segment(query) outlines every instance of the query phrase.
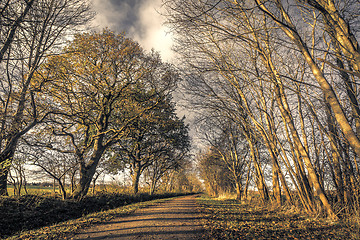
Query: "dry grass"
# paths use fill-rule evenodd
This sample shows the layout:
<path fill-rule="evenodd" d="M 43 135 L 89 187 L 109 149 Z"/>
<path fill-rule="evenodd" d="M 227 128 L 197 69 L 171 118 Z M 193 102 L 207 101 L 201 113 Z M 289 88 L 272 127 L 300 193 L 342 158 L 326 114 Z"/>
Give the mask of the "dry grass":
<path fill-rule="evenodd" d="M 237 196 L 236 195 L 235 193 L 222 193 L 220 194 L 219 195 L 219 196 L 214 199 L 218 200 L 235 200 Z"/>

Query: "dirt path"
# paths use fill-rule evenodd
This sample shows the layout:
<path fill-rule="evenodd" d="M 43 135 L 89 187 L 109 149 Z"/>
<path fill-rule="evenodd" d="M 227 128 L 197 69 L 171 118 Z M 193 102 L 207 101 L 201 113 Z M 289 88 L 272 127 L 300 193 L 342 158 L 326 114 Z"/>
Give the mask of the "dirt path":
<path fill-rule="evenodd" d="M 94 239 L 98 240 L 103 239 L 182 239 L 206 239 L 204 233 L 201 222 L 201 215 L 197 210 L 195 195 L 190 196 L 180 197 L 155 206 L 152 206 L 138 210 L 132 215 L 115 219 L 109 222 L 104 223 L 85 230 L 81 233 L 75 236 L 73 239 Z"/>

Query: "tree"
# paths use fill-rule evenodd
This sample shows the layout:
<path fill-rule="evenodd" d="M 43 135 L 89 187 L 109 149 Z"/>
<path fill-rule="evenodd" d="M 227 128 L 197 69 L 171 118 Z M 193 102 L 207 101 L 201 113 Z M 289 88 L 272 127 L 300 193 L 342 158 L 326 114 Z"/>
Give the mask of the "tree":
<path fill-rule="evenodd" d="M 237 197 L 238 200 L 241 200 L 244 189 L 244 185 L 245 179 L 248 174 L 245 174 L 251 169 L 250 166 L 248 146 L 246 143 L 246 139 L 239 130 L 235 124 L 230 122 L 216 125 L 222 128 L 222 132 L 217 138 L 213 140 L 212 145 L 213 151 L 218 154 L 220 160 L 223 161 L 224 166 L 230 171 L 234 184 Z"/>
<path fill-rule="evenodd" d="M 149 186 L 149 194 L 151 195 L 156 192 L 156 191 L 159 187 L 161 184 L 163 176 L 170 172 L 171 171 L 177 171 L 182 168 L 183 168 L 186 161 L 185 158 L 187 157 L 184 153 L 180 153 L 178 156 L 172 155 L 170 152 L 169 156 L 157 158 L 152 164 L 145 169 L 145 177 L 148 182 Z"/>
<path fill-rule="evenodd" d="M 33 86 L 34 77 L 35 73 L 47 55 L 56 53 L 58 46 L 64 43 L 65 38 L 70 33 L 75 31 L 77 27 L 86 23 L 93 16 L 89 10 L 89 5 L 87 1 L 73 0 L 65 1 L 61 0 L 21 1 L 16 1 L 8 0 L 0 2 L 0 29 L 1 33 L 0 68 L 1 83 L 0 88 L 0 101 L 1 105 L 0 114 L 1 118 L 0 127 L 0 195 L 7 195 L 7 190 L 6 181 L 19 138 L 29 132 L 33 127 L 44 119 L 48 114 L 47 109 L 42 108 L 38 98 L 42 90 Z"/>
<path fill-rule="evenodd" d="M 139 118 L 130 125 L 130 131 L 126 138 L 118 142 L 117 150 L 118 152 L 115 156 L 114 161 L 115 165 L 124 162 L 130 167 L 133 183 L 133 190 L 136 195 L 138 189 L 140 177 L 145 170 L 151 171 L 152 181 L 151 192 L 155 191 L 156 184 L 165 172 L 171 169 L 179 168 L 189 148 L 189 144 L 188 128 L 185 124 L 183 119 L 178 119 L 175 113 L 175 107 L 171 100 L 171 95 L 159 99 L 159 104 L 150 111 Z"/>
<path fill-rule="evenodd" d="M 197 163 L 199 166 L 200 173 L 200 177 L 204 180 L 205 188 L 208 194 L 212 196 L 218 197 L 219 195 L 235 191 L 235 185 L 233 180 L 231 171 L 226 167 L 224 162 L 221 159 L 221 157 L 216 150 L 209 149 L 209 151 L 203 154 L 199 155 L 197 159 Z"/>
<path fill-rule="evenodd" d="M 347 140 L 357 155 L 360 156 L 360 141 L 352 127 L 339 100 L 337 95 L 330 83 L 323 72 L 321 67 L 317 62 L 303 38 L 298 30 L 298 28 L 291 19 L 292 13 L 286 10 L 283 4 L 279 1 L 268 2 L 275 8 L 276 13 L 272 12 L 269 5 L 263 4 L 262 1 L 256 0 L 257 6 L 273 20 L 283 31 L 300 51 L 306 62 L 309 66 L 314 77 L 324 94 L 325 100 L 329 105 L 339 126 Z M 344 46 L 345 56 L 348 56 L 352 66 L 356 69 L 360 69 L 356 66 L 360 61 L 360 54 L 355 49 L 357 48 L 358 44 L 356 40 L 352 35 L 345 19 L 337 13 L 334 1 L 311 1 L 310 5 L 320 10 L 324 17 L 328 29 L 333 28 L 333 36 L 340 44 Z M 307 167 L 315 188 L 330 217 L 337 218 L 330 205 L 318 182 L 316 173 L 311 166 L 311 162 L 306 160 L 308 158 L 305 158 Z M 304 149 L 298 150 L 303 157 L 306 154 Z"/>
<path fill-rule="evenodd" d="M 38 73 L 39 84 L 45 80 L 48 84 L 44 85 L 44 90 L 47 94 L 42 101 L 47 102 L 52 101 L 48 105 L 52 110 L 51 118 L 43 128 L 50 133 L 62 138 L 71 145 L 71 149 L 66 151 L 75 155 L 79 165 L 80 181 L 71 197 L 81 199 L 87 194 L 90 184 L 100 160 L 104 157 L 104 153 L 112 146 L 131 134 L 131 125 L 158 105 L 161 96 L 172 89 L 177 79 L 177 75 L 170 65 L 162 63 L 158 54 L 153 52 L 146 54 L 137 43 L 121 34 L 116 34 L 106 29 L 100 33 L 87 33 L 75 35 L 74 40 L 66 47 L 61 55 L 50 57 Z M 55 150 L 62 150 L 50 145 L 47 146 Z"/>
<path fill-rule="evenodd" d="M 10 47 L 12 43 L 15 39 L 16 33 L 18 29 L 23 22 L 33 5 L 36 0 L 25 1 L 27 0 L 21 1 L 16 1 L 8 0 L 2 2 L 0 6 L 0 16 L 1 22 L 0 24 L 2 36 L 6 36 L 2 41 L 3 45 L 1 46 L 0 53 L 0 63 L 3 59 L 5 54 Z"/>
<path fill-rule="evenodd" d="M 27 189 L 26 170 L 25 166 L 26 160 L 24 157 L 20 158 L 16 155 L 13 160 L 11 168 L 9 172 L 8 180 L 12 185 L 14 189 L 13 190 L 15 196 L 20 196 L 22 190 L 23 188 L 26 194 L 28 193 Z"/>

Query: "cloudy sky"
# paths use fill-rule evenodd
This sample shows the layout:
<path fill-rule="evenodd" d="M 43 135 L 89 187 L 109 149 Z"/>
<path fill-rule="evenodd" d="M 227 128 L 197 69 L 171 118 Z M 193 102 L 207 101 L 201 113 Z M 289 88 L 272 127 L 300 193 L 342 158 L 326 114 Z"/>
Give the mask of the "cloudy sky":
<path fill-rule="evenodd" d="M 144 49 L 148 51 L 153 48 L 161 53 L 163 60 L 170 61 L 172 55 L 171 50 L 171 37 L 167 30 L 163 25 L 164 18 L 159 13 L 161 11 L 161 0 L 93 0 L 93 7 L 97 14 L 93 23 L 97 28 L 101 29 L 107 27 L 116 32 L 126 32 L 128 37 L 130 37 L 139 42 Z"/>

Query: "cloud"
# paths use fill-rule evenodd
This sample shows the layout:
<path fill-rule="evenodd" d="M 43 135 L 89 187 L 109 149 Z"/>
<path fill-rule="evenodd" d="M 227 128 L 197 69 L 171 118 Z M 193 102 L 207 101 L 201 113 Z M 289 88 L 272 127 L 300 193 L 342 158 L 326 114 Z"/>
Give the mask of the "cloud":
<path fill-rule="evenodd" d="M 118 32 L 126 32 L 128 36 L 139 42 L 142 47 L 149 52 L 153 48 L 161 53 L 162 59 L 169 61 L 173 55 L 171 49 L 172 43 L 172 39 L 171 35 L 163 24 L 164 18 L 159 13 L 161 10 L 161 0 L 93 0 L 93 7 L 97 14 L 92 24 L 97 28 L 100 29 L 107 27 Z"/>

